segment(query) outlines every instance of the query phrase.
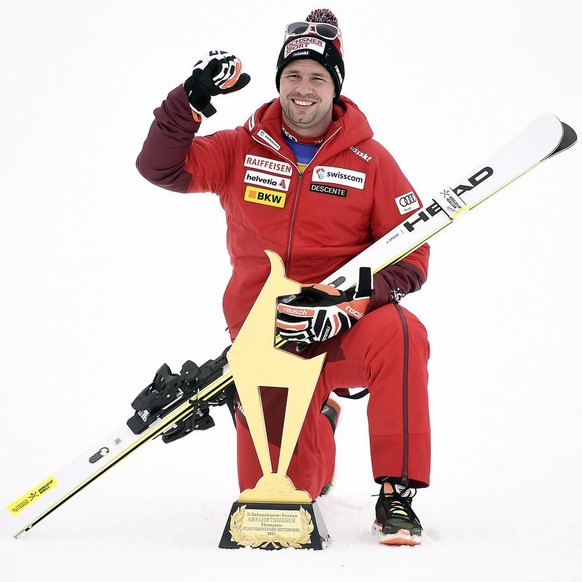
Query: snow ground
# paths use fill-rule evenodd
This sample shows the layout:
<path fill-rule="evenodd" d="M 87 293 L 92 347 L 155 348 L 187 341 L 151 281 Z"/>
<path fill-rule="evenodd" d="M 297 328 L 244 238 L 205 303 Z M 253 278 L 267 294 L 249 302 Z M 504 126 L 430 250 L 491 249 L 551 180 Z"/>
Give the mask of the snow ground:
<path fill-rule="evenodd" d="M 580 581 L 582 505 L 577 486 L 582 476 L 579 389 L 580 307 L 577 279 L 581 234 L 575 223 L 582 210 L 576 179 L 582 160 L 580 144 L 517 181 L 454 228 L 433 240 L 430 278 L 422 292 L 404 301 L 426 323 L 431 339 L 431 402 L 434 448 L 432 485 L 414 501 L 427 533 L 422 547 L 394 549 L 376 545 L 369 532 L 376 489 L 370 478 L 365 421 L 365 401 L 346 402 L 338 432 L 337 486 L 320 504 L 334 543 L 325 551 L 227 551 L 216 548 L 231 504 L 237 496 L 233 432 L 225 410 L 216 411 L 217 428 L 168 446 L 155 441 L 107 474 L 20 540 L 0 539 L 1 580 L 23 582 L 43 579 L 92 582 L 109 577 L 148 580 L 183 578 L 218 580 L 259 574 L 286 581 L 313 575 L 347 581 L 364 575 L 407 580 L 569 582 Z M 229 273 L 221 210 L 214 196 L 182 197 L 146 184 L 133 166 L 156 107 L 170 89 L 184 80 L 195 60 L 208 49 L 223 48 L 239 54 L 253 79 L 249 88 L 217 101 L 219 113 L 204 125 L 206 133 L 242 123 L 258 105 L 275 96 L 274 68 L 285 22 L 300 19 L 320 4 L 298 0 L 291 6 L 270 2 L 221 0 L 202 6 L 184 0 L 75 2 L 71 0 L 1 0 L 0 5 L 0 110 L 0 266 L 0 356 L 3 421 L 0 427 L 0 502 L 9 503 L 130 415 L 130 403 L 164 360 L 176 369 L 189 357 L 200 362 L 217 356 L 227 344 L 219 303 Z M 582 8 L 577 0 L 431 1 L 331 1 L 326 4 L 336 12 L 344 33 L 347 77 L 343 91 L 358 103 L 419 192 L 427 196 L 475 166 L 539 114 L 549 110 L 582 132 L 580 74 Z"/>

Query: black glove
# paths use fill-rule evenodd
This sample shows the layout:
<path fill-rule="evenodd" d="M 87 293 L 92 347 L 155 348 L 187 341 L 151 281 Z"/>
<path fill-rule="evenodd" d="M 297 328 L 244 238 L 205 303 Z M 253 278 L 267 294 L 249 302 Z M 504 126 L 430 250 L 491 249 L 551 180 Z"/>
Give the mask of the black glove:
<path fill-rule="evenodd" d="M 328 285 L 315 285 L 304 287 L 299 295 L 283 297 L 277 305 L 277 313 L 276 326 L 281 337 L 286 340 L 301 343 L 309 344 L 326 340 L 351 328 L 354 323 L 363 317 L 366 312 L 373 289 L 373 280 L 370 268 L 360 268 L 359 281 L 356 289 L 345 292 Z"/>
<path fill-rule="evenodd" d="M 213 50 L 195 64 L 192 75 L 185 81 L 184 86 L 191 108 L 197 113 L 207 118 L 217 112 L 210 102 L 212 96 L 233 92 L 243 88 L 250 82 L 250 76 L 245 73 L 241 73 L 242 63 L 237 57 L 224 51 Z"/>

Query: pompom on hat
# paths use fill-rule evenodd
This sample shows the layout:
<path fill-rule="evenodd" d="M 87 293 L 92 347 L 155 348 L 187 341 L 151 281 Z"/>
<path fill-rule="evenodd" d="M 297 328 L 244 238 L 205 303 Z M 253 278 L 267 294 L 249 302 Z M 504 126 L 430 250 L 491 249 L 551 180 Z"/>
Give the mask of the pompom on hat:
<path fill-rule="evenodd" d="M 293 23 L 287 26 L 284 43 L 277 60 L 276 86 L 278 92 L 280 88 L 280 78 L 283 70 L 289 63 L 299 59 L 311 59 L 321 64 L 330 74 L 334 83 L 336 100 L 340 95 L 345 73 L 342 52 L 341 32 L 338 26 L 338 21 L 334 14 L 328 9 L 315 9 L 307 16 L 304 22 Z"/>

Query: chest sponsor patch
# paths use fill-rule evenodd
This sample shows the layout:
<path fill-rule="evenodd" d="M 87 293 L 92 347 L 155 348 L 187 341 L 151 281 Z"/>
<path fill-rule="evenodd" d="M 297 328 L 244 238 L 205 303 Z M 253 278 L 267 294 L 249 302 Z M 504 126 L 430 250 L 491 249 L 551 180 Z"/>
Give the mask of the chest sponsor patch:
<path fill-rule="evenodd" d="M 246 183 L 268 187 L 284 191 L 288 191 L 290 182 L 288 178 L 263 173 L 250 170 L 247 170 L 244 179 Z"/>
<path fill-rule="evenodd" d="M 366 173 L 341 168 L 326 166 L 318 166 L 313 170 L 312 182 L 323 182 L 341 185 L 359 189 L 363 189 L 365 184 L 366 177 Z"/>
<path fill-rule="evenodd" d="M 250 168 L 258 170 L 264 170 L 288 176 L 291 176 L 293 170 L 291 164 L 282 161 L 248 154 L 245 158 L 244 166 Z"/>
<path fill-rule="evenodd" d="M 282 192 L 274 191 L 254 186 L 247 186 L 245 191 L 244 200 L 250 202 L 279 208 L 283 208 L 285 206 L 286 198 L 286 193 Z"/>
<path fill-rule="evenodd" d="M 269 145 L 274 149 L 277 151 L 279 151 L 281 147 L 277 141 L 271 136 L 268 133 L 261 129 L 262 130 L 259 130 L 257 135 L 262 139 Z"/>
<path fill-rule="evenodd" d="M 420 208 L 420 204 L 418 199 L 415 193 L 412 191 L 396 198 L 395 201 L 397 205 L 399 212 L 403 215 Z"/>
<path fill-rule="evenodd" d="M 323 184 L 310 184 L 310 191 L 320 193 L 332 195 L 334 196 L 345 197 L 347 196 L 347 189 L 337 187 Z"/>

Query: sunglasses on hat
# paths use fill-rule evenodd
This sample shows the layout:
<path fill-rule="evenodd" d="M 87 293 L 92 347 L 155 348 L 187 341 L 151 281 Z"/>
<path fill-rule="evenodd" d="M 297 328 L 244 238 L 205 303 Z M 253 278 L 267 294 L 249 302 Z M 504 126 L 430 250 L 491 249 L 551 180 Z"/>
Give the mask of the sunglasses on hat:
<path fill-rule="evenodd" d="M 299 35 L 308 34 L 312 32 L 327 40 L 333 40 L 341 36 L 341 32 L 338 27 L 327 23 L 311 22 L 302 21 L 300 22 L 295 22 L 287 25 L 285 31 L 285 40 L 290 37 Z"/>

